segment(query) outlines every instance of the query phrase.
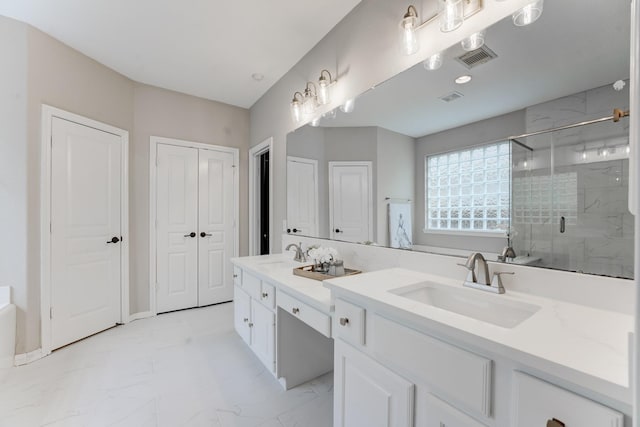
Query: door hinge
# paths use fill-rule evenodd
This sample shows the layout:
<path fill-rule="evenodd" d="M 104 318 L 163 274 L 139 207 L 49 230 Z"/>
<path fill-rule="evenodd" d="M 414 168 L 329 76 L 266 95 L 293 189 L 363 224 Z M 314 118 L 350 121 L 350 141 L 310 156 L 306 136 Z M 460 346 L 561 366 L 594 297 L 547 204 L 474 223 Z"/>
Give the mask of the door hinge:
<path fill-rule="evenodd" d="M 50 307 L 50 319 L 53 319 L 53 309 L 54 308 Z"/>

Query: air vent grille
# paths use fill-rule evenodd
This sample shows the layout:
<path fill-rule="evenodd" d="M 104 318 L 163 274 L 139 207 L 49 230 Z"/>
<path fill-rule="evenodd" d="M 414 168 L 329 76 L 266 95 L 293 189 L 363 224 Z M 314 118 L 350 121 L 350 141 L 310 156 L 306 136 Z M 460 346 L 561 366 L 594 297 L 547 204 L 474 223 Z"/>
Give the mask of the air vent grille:
<path fill-rule="evenodd" d="M 463 94 L 460 93 L 456 91 L 438 98 L 445 102 L 451 102 L 463 97 Z"/>
<path fill-rule="evenodd" d="M 473 51 L 467 52 L 460 56 L 456 57 L 456 60 L 463 64 L 463 65 L 469 69 L 473 68 L 477 66 L 485 63 L 497 57 L 497 55 L 489 48 L 485 44 L 483 46 Z"/>

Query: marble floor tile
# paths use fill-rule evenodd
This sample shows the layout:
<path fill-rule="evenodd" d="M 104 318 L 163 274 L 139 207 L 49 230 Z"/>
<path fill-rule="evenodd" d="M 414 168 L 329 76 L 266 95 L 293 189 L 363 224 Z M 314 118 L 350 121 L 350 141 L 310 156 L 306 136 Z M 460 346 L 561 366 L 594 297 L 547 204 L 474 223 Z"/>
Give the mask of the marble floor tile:
<path fill-rule="evenodd" d="M 233 304 L 213 306 L 165 314 L 111 329 L 56 351 L 48 357 L 24 366 L 3 371 L 0 376 L 0 427 L 78 426 L 157 427 L 193 426 L 228 427 L 330 427 L 332 416 L 333 378 L 328 374 L 286 392 L 233 330 Z"/>

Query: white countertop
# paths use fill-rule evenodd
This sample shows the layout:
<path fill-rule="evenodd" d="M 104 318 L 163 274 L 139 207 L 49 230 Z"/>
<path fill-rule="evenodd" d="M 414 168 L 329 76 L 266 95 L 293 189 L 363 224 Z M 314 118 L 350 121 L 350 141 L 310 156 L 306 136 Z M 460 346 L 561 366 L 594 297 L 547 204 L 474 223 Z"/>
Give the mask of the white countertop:
<path fill-rule="evenodd" d="M 292 260 L 292 253 L 244 257 L 232 258 L 231 262 L 238 267 L 249 271 L 260 278 L 274 284 L 281 290 L 290 294 L 305 303 L 325 313 L 330 313 L 333 309 L 330 290 L 322 286 L 323 282 L 294 275 L 293 270 L 294 268 L 306 265 L 310 265 L 312 263 L 300 263 Z"/>
<path fill-rule="evenodd" d="M 462 287 L 462 281 L 399 268 L 394 268 L 324 281 L 324 286 L 338 294 L 365 301 L 369 307 L 388 313 L 398 319 L 405 320 L 414 328 L 421 327 L 496 353 L 574 384 L 590 389 L 629 405 L 632 398 L 629 386 L 629 334 L 633 329 L 633 316 L 588 307 L 507 290 L 505 294 L 500 295 Z M 482 292 L 504 301 L 509 300 L 532 304 L 541 307 L 536 313 L 511 329 L 501 327 L 458 314 L 390 293 L 394 289 L 419 283 L 429 281 L 466 290 L 471 293 Z"/>

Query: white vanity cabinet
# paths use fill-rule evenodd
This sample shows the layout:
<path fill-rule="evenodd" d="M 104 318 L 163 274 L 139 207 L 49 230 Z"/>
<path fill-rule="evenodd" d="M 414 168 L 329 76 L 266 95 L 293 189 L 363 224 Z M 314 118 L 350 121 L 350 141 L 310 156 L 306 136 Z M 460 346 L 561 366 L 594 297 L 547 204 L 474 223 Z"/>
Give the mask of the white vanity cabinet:
<path fill-rule="evenodd" d="M 403 378 L 352 347 L 340 339 L 336 339 L 334 346 L 335 350 L 334 369 L 334 427 L 413 427 L 414 386 L 411 382 Z"/>
<path fill-rule="evenodd" d="M 275 292 L 274 286 L 245 271 L 234 271 L 234 325 L 237 332 L 269 370 L 275 374 L 276 367 L 275 346 L 276 337 Z"/>

